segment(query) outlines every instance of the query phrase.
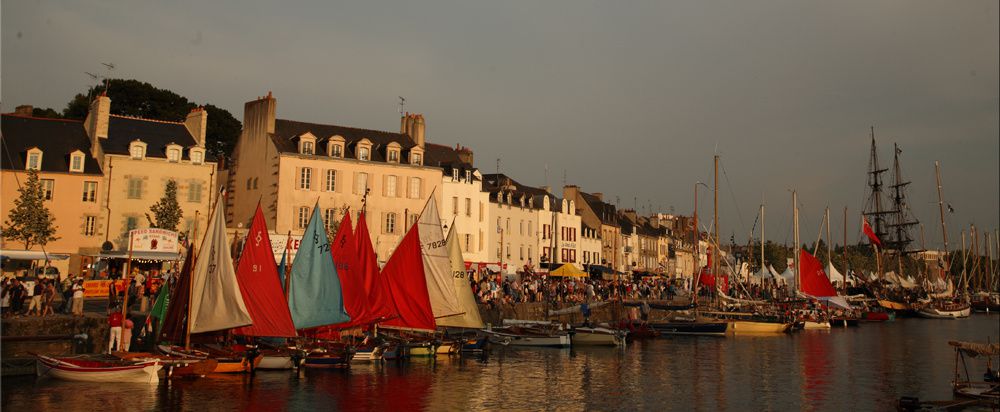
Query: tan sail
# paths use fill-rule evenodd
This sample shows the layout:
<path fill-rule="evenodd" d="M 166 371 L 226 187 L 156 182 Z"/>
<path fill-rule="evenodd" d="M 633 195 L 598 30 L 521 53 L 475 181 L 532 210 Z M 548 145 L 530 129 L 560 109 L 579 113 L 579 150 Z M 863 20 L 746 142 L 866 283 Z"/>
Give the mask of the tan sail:
<path fill-rule="evenodd" d="M 459 303 L 452 278 L 448 253 L 441 227 L 441 223 L 434 195 L 432 193 L 419 219 L 419 235 L 427 288 L 434 317 L 438 318 L 456 315 L 463 312 Z"/>
<path fill-rule="evenodd" d="M 477 304 L 473 295 L 465 267 L 464 260 L 457 238 L 454 222 L 446 240 L 446 246 L 449 252 L 450 267 L 457 297 L 464 314 L 438 319 L 437 324 L 441 326 L 447 326 L 479 329 L 485 326 L 481 318 Z"/>
<path fill-rule="evenodd" d="M 250 325 L 252 321 L 241 294 L 237 280 L 228 242 L 226 236 L 224 216 L 224 203 L 219 201 L 209 222 L 209 226 L 202 243 L 192 275 L 190 333 L 200 333 L 221 330 Z"/>

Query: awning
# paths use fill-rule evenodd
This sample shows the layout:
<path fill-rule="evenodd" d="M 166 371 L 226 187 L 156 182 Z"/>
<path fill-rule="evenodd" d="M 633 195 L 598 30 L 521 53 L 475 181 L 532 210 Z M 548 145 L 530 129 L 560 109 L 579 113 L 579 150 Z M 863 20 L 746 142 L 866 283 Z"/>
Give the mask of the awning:
<path fill-rule="evenodd" d="M 23 260 L 64 260 L 69 259 L 70 254 L 48 252 L 28 250 L 0 250 L 0 257 L 8 259 Z"/>
<path fill-rule="evenodd" d="M 575 277 L 587 277 L 588 274 L 578 269 L 572 263 L 567 263 L 554 270 L 550 271 L 550 276 Z"/>
<path fill-rule="evenodd" d="M 181 253 L 173 252 L 136 251 L 135 251 L 132 254 L 132 259 L 141 260 L 172 261 L 181 260 Z M 130 256 L 127 251 L 102 251 L 101 253 L 95 256 L 100 258 L 109 259 L 126 259 Z"/>

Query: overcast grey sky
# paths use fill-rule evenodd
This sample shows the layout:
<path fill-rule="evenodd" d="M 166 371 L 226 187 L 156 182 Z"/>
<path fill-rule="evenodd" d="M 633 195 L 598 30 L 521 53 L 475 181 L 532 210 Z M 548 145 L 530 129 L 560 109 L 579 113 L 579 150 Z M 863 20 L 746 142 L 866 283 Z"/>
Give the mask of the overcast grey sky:
<path fill-rule="evenodd" d="M 3 1 L 2 9 L 2 111 L 24 104 L 60 109 L 75 94 L 93 82 L 83 72 L 104 72 L 101 62 L 114 62 L 113 76 L 139 79 L 203 102 L 224 106 L 242 120 L 242 103 L 273 90 L 280 118 L 397 131 L 397 96 L 407 97 L 407 110 L 426 114 L 429 141 L 450 145 L 460 143 L 474 149 L 478 168 L 492 173 L 501 157 L 501 171 L 528 185 L 544 185 L 561 186 L 564 178 L 625 207 L 650 205 L 663 212 L 691 213 L 694 181 L 712 182 L 712 153 L 720 153 L 725 174 L 720 173 L 721 233 L 744 241 L 763 197 L 767 205 L 768 237 L 780 242 L 791 240 L 790 187 L 800 191 L 803 241 L 814 240 L 826 205 L 834 209 L 834 233 L 841 233 L 843 207 L 849 207 L 849 242 L 858 239 L 858 213 L 864 202 L 870 126 L 874 124 L 883 162 L 891 162 L 892 142 L 901 144 L 904 175 L 912 181 L 910 197 L 914 214 L 925 223 L 928 243 L 940 244 L 933 161 L 942 161 L 945 198 L 957 211 L 947 217 L 952 245 L 958 244 L 958 230 L 971 224 L 996 229 L 1000 180 L 998 124 L 998 5 L 995 0 L 943 1 L 769 1 L 597 2 L 576 0 L 536 2 L 360 2 L 353 4 L 310 2 Z M 711 215 L 711 192 L 701 191 L 702 215 Z"/>

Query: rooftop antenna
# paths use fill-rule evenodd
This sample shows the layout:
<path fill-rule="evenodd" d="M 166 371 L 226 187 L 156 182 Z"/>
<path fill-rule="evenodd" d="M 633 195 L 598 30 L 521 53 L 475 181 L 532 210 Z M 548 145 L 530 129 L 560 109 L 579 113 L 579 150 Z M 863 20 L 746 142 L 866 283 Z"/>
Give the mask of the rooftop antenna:
<path fill-rule="evenodd" d="M 547 162 L 544 166 L 544 181 L 545 186 L 548 186 L 548 167 Z"/>
<path fill-rule="evenodd" d="M 567 171 L 564 167 L 563 180 L 563 186 L 565 187 L 567 183 Z"/>
<path fill-rule="evenodd" d="M 399 112 L 400 116 L 402 116 L 404 112 L 404 108 L 406 99 L 404 97 L 400 96 L 398 96 L 399 100 Z"/>

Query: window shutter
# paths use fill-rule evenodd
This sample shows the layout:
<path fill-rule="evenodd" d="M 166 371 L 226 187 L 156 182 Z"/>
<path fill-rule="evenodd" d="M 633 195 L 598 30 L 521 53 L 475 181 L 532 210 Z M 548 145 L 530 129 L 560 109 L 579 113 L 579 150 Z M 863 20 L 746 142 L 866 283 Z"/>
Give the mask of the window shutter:
<path fill-rule="evenodd" d="M 384 197 L 388 196 L 388 175 L 383 175 L 383 179 L 382 196 Z"/>
<path fill-rule="evenodd" d="M 352 193 L 355 194 L 359 194 L 358 179 L 359 181 L 359 172 L 355 172 L 353 173 L 352 186 Z"/>

